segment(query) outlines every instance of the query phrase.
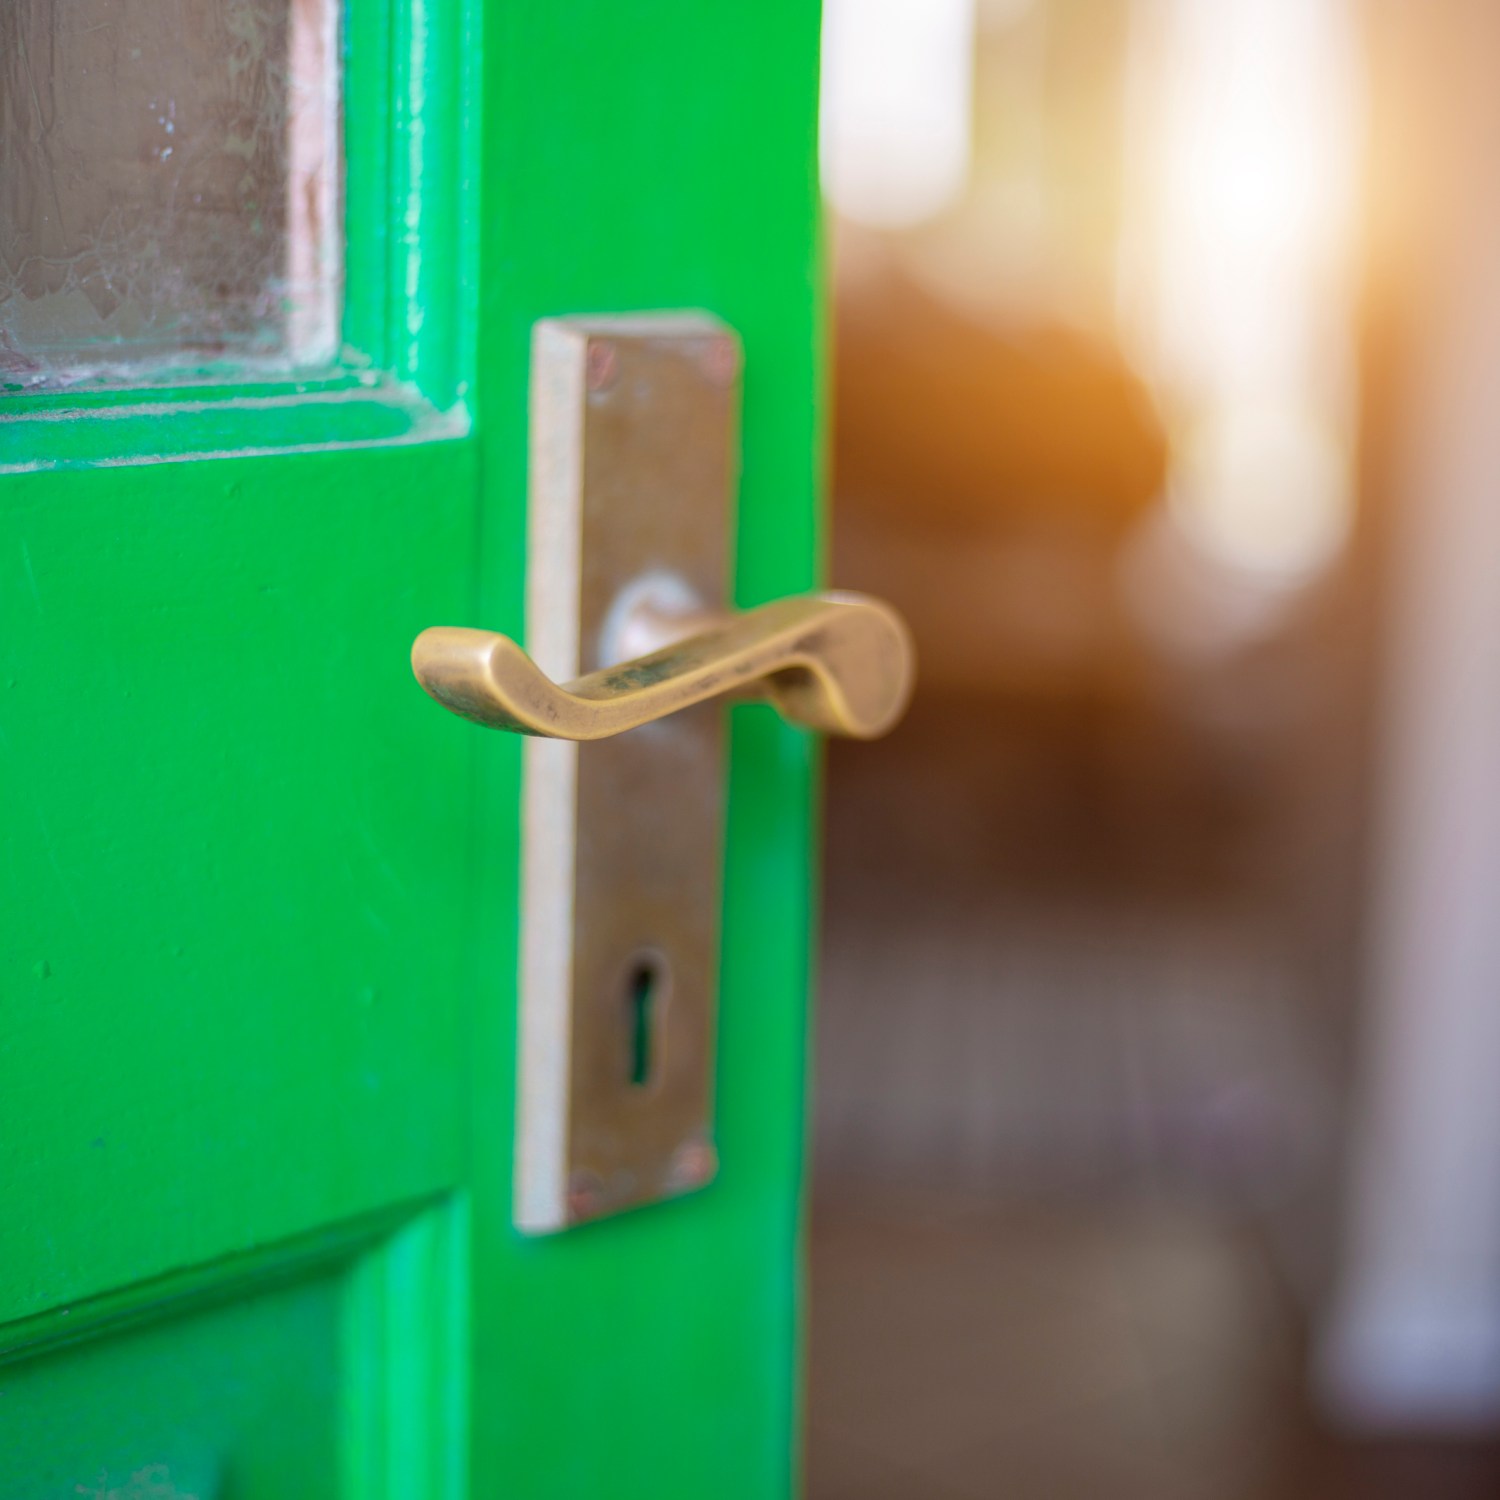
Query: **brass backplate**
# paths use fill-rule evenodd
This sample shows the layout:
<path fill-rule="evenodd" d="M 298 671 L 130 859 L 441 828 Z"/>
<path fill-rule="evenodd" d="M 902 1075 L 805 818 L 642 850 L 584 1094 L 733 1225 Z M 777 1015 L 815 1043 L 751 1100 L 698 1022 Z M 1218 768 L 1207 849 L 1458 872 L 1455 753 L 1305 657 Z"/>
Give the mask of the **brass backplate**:
<path fill-rule="evenodd" d="M 521 1229 L 548 1232 L 701 1187 L 714 1176 L 713 1097 L 725 786 L 723 708 L 709 703 L 595 744 L 528 738 L 525 759 L 520 1064 L 515 1212 Z M 732 509 L 738 476 L 739 340 L 705 314 L 551 319 L 538 324 L 533 339 L 527 647 L 544 673 L 565 682 L 632 654 L 611 646 L 623 601 L 644 586 L 677 597 L 688 610 L 721 611 L 727 604 Z"/>

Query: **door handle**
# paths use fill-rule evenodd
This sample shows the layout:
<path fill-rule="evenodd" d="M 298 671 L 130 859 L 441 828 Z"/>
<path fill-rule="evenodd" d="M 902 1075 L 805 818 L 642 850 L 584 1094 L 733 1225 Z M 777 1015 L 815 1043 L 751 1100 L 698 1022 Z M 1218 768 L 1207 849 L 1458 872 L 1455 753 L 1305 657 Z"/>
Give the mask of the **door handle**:
<path fill-rule="evenodd" d="M 432 627 L 420 633 L 412 649 L 412 669 L 425 692 L 450 711 L 485 726 L 545 738 L 585 741 L 607 738 L 717 697 L 766 696 L 789 721 L 829 734 L 867 739 L 886 733 L 903 714 L 913 686 L 913 653 L 909 632 L 897 612 L 877 599 L 853 593 L 825 593 L 782 599 L 735 615 L 691 618 L 686 635 L 652 651 L 559 685 L 547 677 L 516 642 L 501 634 L 468 628 Z"/>
<path fill-rule="evenodd" d="M 785 776 L 797 799 L 761 838 L 791 840 L 781 853 L 800 860 L 797 826 L 812 755 L 769 726 L 740 725 L 732 768 L 723 699 L 762 697 L 798 726 L 865 739 L 894 727 L 913 689 L 913 651 L 906 625 L 888 604 L 854 593 L 787 596 L 737 614 L 728 607 L 740 465 L 739 416 L 743 351 L 734 330 L 699 312 L 544 319 L 533 331 L 528 452 L 526 650 L 508 635 L 447 625 L 422 631 L 410 652 L 417 681 L 441 706 L 471 721 L 525 736 L 520 755 L 489 762 L 498 776 L 519 762 L 520 910 L 514 1216 L 523 1231 L 546 1234 L 704 1188 L 716 1176 L 720 1148 L 713 1104 L 725 862 L 750 856 L 729 840 L 729 790 Z M 773 488 L 776 462 L 764 463 L 747 533 L 774 547 L 778 524 L 802 527 L 810 495 Z M 778 440 L 768 432 L 763 458 L 775 460 Z"/>

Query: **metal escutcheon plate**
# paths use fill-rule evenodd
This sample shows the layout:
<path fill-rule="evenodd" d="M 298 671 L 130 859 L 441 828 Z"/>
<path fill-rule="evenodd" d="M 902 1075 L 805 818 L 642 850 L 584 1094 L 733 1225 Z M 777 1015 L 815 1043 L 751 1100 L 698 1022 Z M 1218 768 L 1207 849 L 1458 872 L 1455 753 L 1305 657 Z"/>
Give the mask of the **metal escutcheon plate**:
<path fill-rule="evenodd" d="M 525 752 L 520 1068 L 515 1213 L 521 1229 L 548 1232 L 701 1187 L 714 1176 L 713 1089 L 725 785 L 723 707 L 709 703 L 595 744 L 529 738 Z M 725 609 L 737 468 L 740 349 L 735 334 L 705 314 L 547 320 L 537 325 L 533 345 L 530 521 L 527 647 L 554 681 L 568 681 L 632 653 L 611 647 L 621 597 L 646 585 L 676 595 L 687 608 Z"/>

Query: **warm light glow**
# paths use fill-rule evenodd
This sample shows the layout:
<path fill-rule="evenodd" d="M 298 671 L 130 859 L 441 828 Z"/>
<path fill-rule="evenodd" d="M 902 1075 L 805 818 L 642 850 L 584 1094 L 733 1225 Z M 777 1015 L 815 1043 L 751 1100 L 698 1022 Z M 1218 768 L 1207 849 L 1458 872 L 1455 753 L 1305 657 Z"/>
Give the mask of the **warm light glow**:
<path fill-rule="evenodd" d="M 1191 540 L 1217 557 L 1249 571 L 1278 578 L 1302 577 L 1333 559 L 1346 537 L 1350 519 L 1351 479 L 1348 448 L 1342 434 L 1307 405 L 1260 409 L 1243 407 L 1227 410 L 1181 437 L 1168 497 L 1173 516 Z"/>
<path fill-rule="evenodd" d="M 879 228 L 907 227 L 928 220 L 955 201 L 967 183 L 971 155 L 974 0 L 826 0 L 824 8 L 821 155 L 824 190 L 837 212 L 856 222 Z"/>
<path fill-rule="evenodd" d="M 1172 511 L 1196 544 L 1253 573 L 1304 578 L 1331 560 L 1346 537 L 1352 511 L 1350 436 L 1353 409 L 1352 250 L 1361 125 L 1358 55 L 1348 0 L 1142 0 L 1132 125 L 1130 202 L 1135 206 L 1124 276 L 1127 322 L 1160 395 L 1177 448 L 1171 484 Z"/>

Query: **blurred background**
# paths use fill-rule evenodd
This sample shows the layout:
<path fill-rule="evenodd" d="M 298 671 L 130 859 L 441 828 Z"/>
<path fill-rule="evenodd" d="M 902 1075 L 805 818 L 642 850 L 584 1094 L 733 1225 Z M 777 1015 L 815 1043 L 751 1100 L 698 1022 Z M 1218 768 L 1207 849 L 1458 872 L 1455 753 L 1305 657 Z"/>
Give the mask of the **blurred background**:
<path fill-rule="evenodd" d="M 1500 389 L 1500 5 L 1462 0 L 825 0 L 822 166 L 832 262 L 832 579 L 893 600 L 914 626 L 922 677 L 909 720 L 890 740 L 829 753 L 823 953 L 816 1049 L 808 1455 L 810 1500 L 1500 1496 Z"/>

